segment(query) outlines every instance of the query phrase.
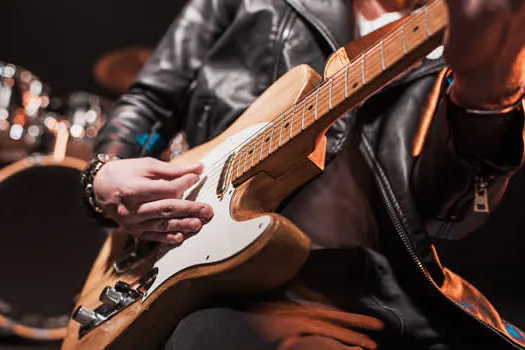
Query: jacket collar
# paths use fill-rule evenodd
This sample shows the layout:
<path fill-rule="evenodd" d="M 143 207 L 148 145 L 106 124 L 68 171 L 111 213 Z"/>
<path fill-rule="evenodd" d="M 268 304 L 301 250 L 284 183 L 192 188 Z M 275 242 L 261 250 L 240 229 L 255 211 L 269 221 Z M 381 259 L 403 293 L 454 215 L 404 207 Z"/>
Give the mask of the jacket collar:
<path fill-rule="evenodd" d="M 329 44 L 333 50 L 345 45 L 354 39 L 354 27 L 350 20 L 353 16 L 353 7 L 350 0 L 286 0 L 288 4 L 292 7 L 312 25 L 316 28 Z"/>

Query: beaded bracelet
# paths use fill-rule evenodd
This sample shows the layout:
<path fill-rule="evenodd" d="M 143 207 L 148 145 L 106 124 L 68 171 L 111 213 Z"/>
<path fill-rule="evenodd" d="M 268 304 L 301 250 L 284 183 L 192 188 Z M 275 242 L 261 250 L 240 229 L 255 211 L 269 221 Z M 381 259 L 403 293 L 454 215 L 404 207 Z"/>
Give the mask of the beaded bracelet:
<path fill-rule="evenodd" d="M 82 172 L 80 179 L 82 184 L 84 188 L 84 194 L 88 202 L 95 212 L 102 214 L 104 211 L 96 201 L 94 187 L 94 180 L 96 175 L 103 165 L 110 161 L 120 159 L 117 157 L 109 154 L 99 153 L 94 158 L 86 167 Z"/>

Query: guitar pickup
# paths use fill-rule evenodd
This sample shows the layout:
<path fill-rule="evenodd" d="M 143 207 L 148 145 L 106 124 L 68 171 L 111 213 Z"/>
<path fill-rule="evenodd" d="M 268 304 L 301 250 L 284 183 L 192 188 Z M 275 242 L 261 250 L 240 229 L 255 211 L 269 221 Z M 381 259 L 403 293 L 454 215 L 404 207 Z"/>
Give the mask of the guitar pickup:
<path fill-rule="evenodd" d="M 224 194 L 224 193 L 228 188 L 228 182 L 230 171 L 231 165 L 234 158 L 234 154 L 232 153 L 227 159 L 225 162 L 219 178 L 216 191 L 218 198 L 222 198 Z"/>

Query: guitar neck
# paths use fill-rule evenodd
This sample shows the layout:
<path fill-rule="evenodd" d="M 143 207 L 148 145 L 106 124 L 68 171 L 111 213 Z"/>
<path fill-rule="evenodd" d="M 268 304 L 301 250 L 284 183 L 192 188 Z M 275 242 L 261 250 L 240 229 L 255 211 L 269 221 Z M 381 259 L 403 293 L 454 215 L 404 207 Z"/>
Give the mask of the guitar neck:
<path fill-rule="evenodd" d="M 430 52 L 441 44 L 444 31 L 448 23 L 448 11 L 445 0 L 435 0 L 404 19 L 393 31 L 387 34 L 341 69 L 323 82 L 302 99 L 294 104 L 240 148 L 232 160 L 232 180 L 234 184 L 243 178 L 245 174 L 283 147 L 291 140 L 313 128 L 327 128 L 337 120 L 343 113 L 359 105 L 385 85 L 422 59 Z"/>

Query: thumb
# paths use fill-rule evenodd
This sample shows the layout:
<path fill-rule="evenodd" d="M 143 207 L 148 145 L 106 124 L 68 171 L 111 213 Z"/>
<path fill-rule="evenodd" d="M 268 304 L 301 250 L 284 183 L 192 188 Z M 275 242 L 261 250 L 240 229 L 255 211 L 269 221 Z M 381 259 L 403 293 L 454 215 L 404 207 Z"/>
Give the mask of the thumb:
<path fill-rule="evenodd" d="M 160 178 L 169 179 L 173 179 L 177 178 L 186 174 L 193 173 L 200 175 L 204 169 L 204 165 L 199 162 L 195 163 L 181 164 L 174 164 L 166 162 L 159 161 L 150 169 L 150 173 L 155 176 Z"/>

